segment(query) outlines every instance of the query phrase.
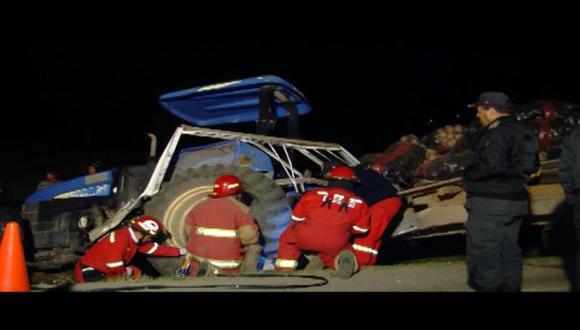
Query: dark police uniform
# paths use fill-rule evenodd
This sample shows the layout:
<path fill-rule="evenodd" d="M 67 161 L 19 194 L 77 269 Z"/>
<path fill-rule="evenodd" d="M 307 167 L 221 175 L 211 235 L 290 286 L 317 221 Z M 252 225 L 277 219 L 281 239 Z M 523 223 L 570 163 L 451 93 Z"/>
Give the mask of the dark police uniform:
<path fill-rule="evenodd" d="M 562 143 L 562 150 L 560 162 L 560 178 L 562 186 L 565 192 L 568 203 L 574 207 L 573 220 L 576 233 L 577 248 L 576 255 L 576 266 L 574 278 L 574 290 L 580 291 L 580 128 L 576 128 Z"/>
<path fill-rule="evenodd" d="M 469 284 L 475 291 L 519 291 L 521 287 L 523 262 L 521 250 L 518 243 L 519 232 L 523 217 L 528 214 L 529 202 L 527 183 L 530 174 L 535 173 L 539 168 L 538 149 L 538 141 L 534 132 L 515 120 L 512 116 L 503 116 L 490 123 L 476 140 L 471 161 L 466 167 L 463 178 L 463 185 L 467 193 L 466 209 L 468 213 L 466 254 L 469 277 Z"/>

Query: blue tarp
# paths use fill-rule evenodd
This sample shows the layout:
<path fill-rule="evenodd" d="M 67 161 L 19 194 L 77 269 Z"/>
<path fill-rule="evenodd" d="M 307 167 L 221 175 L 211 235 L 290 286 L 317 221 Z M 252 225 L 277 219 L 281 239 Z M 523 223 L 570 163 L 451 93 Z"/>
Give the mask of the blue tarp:
<path fill-rule="evenodd" d="M 279 77 L 269 75 L 238 80 L 184 90 L 165 94 L 160 97 L 159 101 L 162 106 L 174 115 L 191 124 L 202 126 L 206 126 L 254 121 L 259 118 L 259 96 L 261 86 L 270 85 L 281 88 L 296 105 L 298 113 L 302 115 L 311 112 L 310 105 L 302 93 L 292 85 Z M 276 102 L 275 112 L 278 118 L 287 117 L 287 111 Z"/>

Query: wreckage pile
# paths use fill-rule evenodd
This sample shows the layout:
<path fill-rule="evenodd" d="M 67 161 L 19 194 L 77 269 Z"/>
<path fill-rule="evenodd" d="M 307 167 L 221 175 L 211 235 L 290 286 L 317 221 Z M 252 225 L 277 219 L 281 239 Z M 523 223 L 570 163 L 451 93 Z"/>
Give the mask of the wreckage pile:
<path fill-rule="evenodd" d="M 422 180 L 444 180 L 461 176 L 464 169 L 471 157 L 471 148 L 478 134 L 484 129 L 475 121 L 468 126 L 457 125 L 449 125 L 436 129 L 420 139 L 414 135 L 405 135 L 398 141 L 387 147 L 384 152 L 366 155 L 361 158 L 361 162 L 370 164 L 373 170 L 382 175 L 401 188 L 409 188 Z M 539 139 L 540 159 L 545 160 L 558 159 L 560 154 L 560 145 L 564 137 L 580 124 L 580 106 L 565 102 L 538 101 L 514 108 L 514 117 L 536 131 Z"/>

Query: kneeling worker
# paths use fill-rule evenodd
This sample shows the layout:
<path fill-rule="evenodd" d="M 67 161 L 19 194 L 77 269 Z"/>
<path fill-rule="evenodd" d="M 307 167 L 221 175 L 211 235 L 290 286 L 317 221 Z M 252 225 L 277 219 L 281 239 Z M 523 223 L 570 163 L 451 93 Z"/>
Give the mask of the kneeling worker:
<path fill-rule="evenodd" d="M 208 199 L 201 202 L 188 213 L 186 221 L 190 235 L 187 249 L 192 262 L 190 272 L 192 276 L 207 276 L 221 274 L 236 274 L 256 271 L 260 247 L 258 243 L 259 231 L 248 206 L 241 202 L 242 186 L 241 180 L 232 174 L 218 177 L 215 181 L 213 190 Z"/>
<path fill-rule="evenodd" d="M 186 254 L 186 249 L 182 248 L 161 245 L 150 241 L 155 237 L 163 232 L 163 226 L 157 218 L 150 216 L 144 216 L 133 220 L 128 225 L 116 230 L 105 236 L 95 243 L 77 263 L 75 269 L 75 274 L 79 283 L 92 282 L 122 276 L 135 279 L 141 277 L 141 269 L 129 264 L 137 252 L 149 255 L 157 256 L 176 257 Z"/>
<path fill-rule="evenodd" d="M 357 178 L 353 169 L 346 166 L 339 165 L 332 168 L 325 176 L 328 181 L 328 187 L 314 189 L 307 192 L 302 196 L 292 212 L 292 222 L 282 234 L 279 243 L 279 251 L 276 266 L 277 271 L 291 271 L 296 269 L 300 253 L 314 253 L 318 255 L 326 267 L 334 271 L 335 275 L 340 278 L 349 278 L 358 271 L 359 266 L 351 244 L 352 235 L 358 235 L 367 233 L 369 229 L 369 212 L 366 202 L 356 195 L 353 191 Z"/>

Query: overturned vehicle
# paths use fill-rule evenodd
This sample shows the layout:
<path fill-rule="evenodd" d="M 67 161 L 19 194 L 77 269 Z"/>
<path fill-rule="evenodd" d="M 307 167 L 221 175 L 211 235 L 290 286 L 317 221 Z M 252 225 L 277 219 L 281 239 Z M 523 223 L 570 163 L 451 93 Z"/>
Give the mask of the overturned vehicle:
<path fill-rule="evenodd" d="M 276 76 L 263 76 L 190 89 L 167 94 L 160 97 L 161 106 L 190 124 L 205 126 L 256 121 L 256 135 L 187 125 L 179 125 L 159 158 L 152 158 L 144 165 L 113 169 L 67 181 L 36 192 L 25 200 L 22 213 L 30 228 L 29 247 L 32 251 L 30 264 L 41 269 L 53 269 L 75 262 L 91 244 L 139 212 L 155 216 L 162 221 L 168 230 L 167 244 L 184 247 L 187 240 L 185 219 L 190 210 L 207 197 L 217 176 L 233 174 L 240 178 L 251 198 L 250 209 L 261 230 L 261 251 L 260 268 L 271 267 L 276 259 L 279 236 L 291 221 L 291 208 L 297 197 L 310 187 L 325 185 L 325 181 L 309 176 L 321 170 L 326 161 L 339 161 L 354 167 L 359 161 L 340 145 L 298 139 L 298 117 L 311 111 L 308 101 L 294 86 Z M 173 274 L 180 262 L 174 258 L 149 258 L 150 263 L 162 274 Z M 287 118 L 288 138 L 270 136 L 280 118 Z M 208 144 L 198 144 L 202 141 L 213 140 Z"/>

